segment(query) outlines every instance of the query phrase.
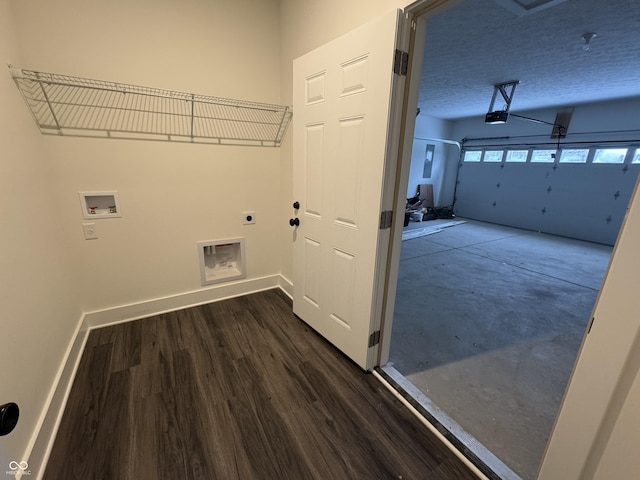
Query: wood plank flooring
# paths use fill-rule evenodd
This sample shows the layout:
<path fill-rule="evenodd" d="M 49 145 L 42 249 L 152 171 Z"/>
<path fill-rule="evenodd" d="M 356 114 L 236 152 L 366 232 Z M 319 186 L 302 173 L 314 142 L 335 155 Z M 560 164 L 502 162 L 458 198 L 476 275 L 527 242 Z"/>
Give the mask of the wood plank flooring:
<path fill-rule="evenodd" d="M 374 376 L 361 370 L 293 315 L 290 301 L 280 290 L 272 290 L 91 331 L 44 475 L 45 480 L 72 479 L 225 479 L 325 479 L 473 479 L 477 478 L 386 390 Z"/>

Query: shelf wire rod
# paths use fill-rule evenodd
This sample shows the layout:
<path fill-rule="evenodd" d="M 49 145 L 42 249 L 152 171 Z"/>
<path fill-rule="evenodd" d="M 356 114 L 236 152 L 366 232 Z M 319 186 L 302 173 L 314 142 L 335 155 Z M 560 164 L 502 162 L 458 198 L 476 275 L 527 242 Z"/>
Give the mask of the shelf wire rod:
<path fill-rule="evenodd" d="M 197 138 L 205 138 L 210 137 L 209 126 L 205 119 L 203 119 L 203 115 L 202 113 L 203 109 L 201 103 L 196 103 L 194 107 L 194 115 L 193 120 L 195 125 L 194 130 L 194 136 Z"/>
<path fill-rule="evenodd" d="M 113 91 L 117 91 L 121 93 L 128 93 L 126 89 L 118 88 L 119 84 L 112 84 L 115 86 L 113 87 L 99 84 L 97 85 L 85 83 L 78 84 L 79 82 L 75 83 L 71 81 L 58 81 L 51 79 L 47 78 L 47 79 L 41 77 L 39 72 L 35 72 L 37 80 L 36 81 L 41 83 L 43 82 L 47 84 L 52 86 L 71 87 L 75 87 L 84 89 L 97 90 Z M 66 77 L 69 78 L 75 78 L 73 77 Z"/>
<path fill-rule="evenodd" d="M 109 126 L 109 130 L 119 130 L 120 117 L 122 114 L 122 110 L 125 104 L 126 94 L 121 92 L 116 98 L 115 108 L 113 106 L 113 116 Z"/>
<path fill-rule="evenodd" d="M 166 131 L 163 124 L 164 120 L 164 113 L 161 108 L 159 100 L 156 98 L 154 101 L 154 108 L 156 111 L 154 128 L 156 133 L 163 133 Z"/>
<path fill-rule="evenodd" d="M 167 115 L 167 112 L 159 112 L 155 111 L 150 108 L 133 108 L 125 106 L 124 107 L 114 106 L 101 106 L 96 108 L 102 110 L 113 111 L 118 110 L 122 110 L 126 111 L 126 114 L 141 112 L 147 115 L 152 114 L 158 114 Z M 72 101 L 62 103 L 60 102 L 55 103 L 56 106 L 65 107 L 81 107 L 84 109 L 94 107 L 90 103 L 75 103 Z M 182 116 L 186 118 L 191 116 L 187 113 L 176 113 L 173 115 Z"/>
<path fill-rule="evenodd" d="M 172 114 L 171 118 L 172 122 L 172 132 L 176 135 L 181 135 L 181 127 L 180 123 L 181 117 L 178 116 L 181 106 L 181 102 L 171 102 L 170 105 Z"/>
<path fill-rule="evenodd" d="M 104 130 L 104 124 L 103 122 L 105 107 L 109 97 L 109 92 L 103 91 L 97 94 L 94 98 L 94 106 L 89 108 L 91 113 L 88 119 L 88 128 L 92 128 L 100 131 Z"/>
<path fill-rule="evenodd" d="M 148 114 L 148 121 L 149 131 L 155 134 L 159 130 L 157 125 L 159 114 L 158 116 L 157 110 L 156 99 L 150 97 L 149 104 L 149 110 L 154 114 Z"/>
<path fill-rule="evenodd" d="M 69 90 L 69 99 L 68 108 L 62 108 L 60 112 L 65 118 L 65 125 L 71 126 L 75 125 L 76 119 L 78 112 L 78 107 L 77 107 L 79 92 L 77 89 Z"/>
<path fill-rule="evenodd" d="M 174 134 L 176 133 L 176 129 L 174 124 L 174 120 L 175 116 L 171 115 L 167 117 L 167 121 L 169 125 L 169 131 Z M 169 104 L 169 109 L 170 113 L 173 113 L 174 106 L 173 102 Z"/>
<path fill-rule="evenodd" d="M 194 137 L 194 115 L 195 103 L 194 96 L 192 93 L 191 100 L 191 109 L 190 130 L 190 134 L 191 140 L 193 143 Z"/>
<path fill-rule="evenodd" d="M 176 102 L 170 102 L 169 105 L 171 108 L 172 130 L 174 134 L 182 136 L 182 121 L 181 123 L 182 118 L 180 116 L 181 110 L 184 101 L 178 101 Z"/>
<path fill-rule="evenodd" d="M 111 129 L 112 124 L 113 126 L 114 121 L 117 111 L 113 108 L 107 106 L 105 109 L 105 117 L 104 128 L 108 133 Z M 121 93 L 114 91 L 110 92 L 110 106 L 118 103 Z"/>
<path fill-rule="evenodd" d="M 71 109 L 72 115 L 73 115 L 70 121 L 66 122 L 71 127 L 77 127 L 82 128 L 82 114 L 84 110 L 83 106 L 87 100 L 88 96 L 86 91 L 82 89 L 77 88 L 73 90 L 75 91 L 74 104 L 75 104 Z"/>
<path fill-rule="evenodd" d="M 219 127 L 221 136 L 225 138 L 234 138 L 231 131 L 233 126 L 233 124 L 230 120 L 229 122 L 216 122 Z M 225 107 L 219 107 L 218 111 L 219 110 L 224 110 Z"/>
<path fill-rule="evenodd" d="M 231 120 L 226 118 L 222 115 L 218 114 L 219 115 L 204 116 L 203 114 L 202 118 L 211 119 L 209 120 L 225 121 L 233 123 L 245 124 L 252 125 L 260 125 L 271 126 L 275 127 L 280 125 L 284 119 L 284 116 L 275 120 L 270 119 L 262 121 L 258 121 L 253 119 L 235 119 Z"/>
<path fill-rule="evenodd" d="M 277 143 L 278 145 L 281 141 L 284 133 L 283 131 L 283 127 L 285 120 L 286 112 L 285 115 L 283 115 L 279 125 L 278 128 L 275 138 Z"/>
<path fill-rule="evenodd" d="M 125 113 L 124 117 L 124 121 L 122 129 L 126 131 L 133 130 L 135 131 L 137 127 L 137 117 L 136 113 L 140 110 L 141 97 L 137 95 L 128 95 L 131 102 L 131 109 Z"/>
<path fill-rule="evenodd" d="M 208 122 L 210 126 L 211 131 L 211 135 L 218 138 L 222 137 L 218 123 L 215 119 L 217 115 L 217 107 L 212 104 L 206 104 L 206 106 L 210 112 Z"/>
<path fill-rule="evenodd" d="M 128 94 L 127 97 L 131 107 L 123 112 L 123 121 L 121 129 L 124 131 L 136 130 L 136 113 L 139 109 L 140 100 L 141 96 Z"/>
<path fill-rule="evenodd" d="M 154 112 L 149 114 L 150 125 L 152 133 L 156 134 L 160 131 L 159 124 L 159 120 L 161 117 L 161 113 L 158 108 L 157 99 L 152 98 L 150 99 L 151 105 L 151 110 Z"/>
<path fill-rule="evenodd" d="M 142 107 L 137 114 L 137 130 L 142 131 L 149 131 L 150 129 L 148 123 L 148 112 L 150 108 L 149 103 L 151 97 L 143 96 L 140 99 Z"/>
<path fill-rule="evenodd" d="M 151 115 L 153 128 L 153 133 L 162 133 L 161 121 L 163 117 L 161 109 L 159 107 L 157 99 L 152 99 L 153 105 L 152 107 L 155 113 Z"/>
<path fill-rule="evenodd" d="M 90 107 L 88 108 L 88 112 L 86 117 L 87 121 L 87 127 L 94 126 L 95 129 L 97 127 L 96 123 L 96 118 L 99 113 L 101 108 L 102 98 L 103 92 L 97 92 L 97 94 L 93 96 L 92 102 Z"/>
<path fill-rule="evenodd" d="M 182 132 L 183 136 L 189 137 L 190 135 L 190 120 L 187 118 L 185 118 L 182 123 Z M 182 109 L 183 108 L 185 112 L 190 112 L 190 106 L 191 106 L 189 101 L 184 101 L 182 105 Z"/>
<path fill-rule="evenodd" d="M 173 104 L 169 104 L 169 108 L 168 109 L 169 115 L 166 116 L 166 120 L 168 127 L 168 131 L 172 133 L 173 134 L 175 134 L 175 130 L 173 122 L 174 122 L 174 116 L 169 114 L 173 111 Z"/>
<path fill-rule="evenodd" d="M 162 118 L 162 116 L 157 104 L 157 100 L 152 98 L 152 109 L 154 113 L 151 117 L 151 122 L 153 133 L 157 133 L 161 132 L 160 122 Z"/>
<path fill-rule="evenodd" d="M 75 101 L 76 105 L 72 107 L 73 115 L 73 119 L 70 123 L 70 127 L 78 128 L 82 129 L 87 127 L 86 119 L 86 114 L 89 109 L 87 105 L 91 102 L 91 94 L 83 89 L 76 89 L 76 99 Z"/>
<path fill-rule="evenodd" d="M 109 104 L 110 100 L 114 93 L 112 92 L 104 92 L 103 99 L 103 104 L 97 113 L 96 118 L 96 122 L 99 128 L 101 129 L 108 130 L 105 128 L 106 124 L 106 116 L 108 109 L 104 106 Z"/>
<path fill-rule="evenodd" d="M 175 134 L 174 119 L 173 115 L 170 114 L 173 112 L 174 104 L 170 103 L 164 107 L 165 114 L 164 118 L 167 125 L 167 131 L 171 133 L 171 134 Z"/>
<path fill-rule="evenodd" d="M 59 132 L 61 131 L 60 124 L 52 107 L 47 95 L 47 93 L 44 88 L 42 84 L 41 82 L 40 85 L 43 95 L 47 102 L 51 111 L 51 114 L 58 130 Z"/>
<path fill-rule="evenodd" d="M 91 105 L 93 99 L 93 95 L 88 92 L 86 90 L 82 92 L 82 102 L 78 102 L 84 105 L 78 108 L 79 111 L 78 124 L 79 128 L 87 128 L 90 124 L 88 121 L 88 116 L 90 112 L 89 106 Z"/>
<path fill-rule="evenodd" d="M 224 135 L 223 130 L 220 124 L 216 119 L 218 116 L 219 105 L 209 104 L 208 107 L 211 111 L 208 121 L 212 132 L 212 135 L 221 139 Z"/>
<path fill-rule="evenodd" d="M 79 105 L 76 109 L 77 115 L 77 120 L 74 126 L 83 129 L 87 127 L 86 119 L 87 113 L 89 109 L 86 105 L 88 105 L 91 101 L 91 96 L 86 90 L 81 90 L 79 93 L 80 100 L 78 101 Z"/>
<path fill-rule="evenodd" d="M 110 106 L 117 102 L 117 97 L 121 94 L 118 92 L 112 91 L 107 93 L 105 100 L 105 104 L 102 109 L 102 116 L 101 114 L 102 121 L 101 125 L 104 130 L 108 131 L 111 124 L 114 111 Z"/>
<path fill-rule="evenodd" d="M 116 110 L 111 128 L 111 130 L 121 130 L 122 118 L 124 110 L 128 105 L 128 98 L 126 93 L 122 92 L 117 99 L 116 104 Z"/>
<path fill-rule="evenodd" d="M 144 106 L 138 111 L 137 115 L 138 119 L 137 123 L 137 127 L 136 127 L 138 131 L 146 131 L 150 130 L 147 124 L 147 112 L 150 108 L 148 104 L 151 97 L 140 97 L 141 103 Z"/>
<path fill-rule="evenodd" d="M 139 113 L 142 107 L 144 97 L 137 95 L 132 96 L 133 100 L 133 106 L 132 111 L 127 113 L 126 119 L 127 121 L 126 125 L 126 130 L 137 131 L 140 120 L 140 116 Z"/>

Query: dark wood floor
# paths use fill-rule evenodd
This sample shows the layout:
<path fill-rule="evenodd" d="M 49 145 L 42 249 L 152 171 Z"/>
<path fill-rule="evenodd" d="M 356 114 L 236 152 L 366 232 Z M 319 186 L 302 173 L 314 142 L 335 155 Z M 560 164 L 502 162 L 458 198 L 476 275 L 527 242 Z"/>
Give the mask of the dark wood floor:
<path fill-rule="evenodd" d="M 44 476 L 45 480 L 94 479 L 243 479 L 475 479 L 474 475 L 396 400 L 375 377 L 359 369 L 292 314 L 290 301 L 281 291 L 274 290 L 95 330 L 90 334 Z"/>

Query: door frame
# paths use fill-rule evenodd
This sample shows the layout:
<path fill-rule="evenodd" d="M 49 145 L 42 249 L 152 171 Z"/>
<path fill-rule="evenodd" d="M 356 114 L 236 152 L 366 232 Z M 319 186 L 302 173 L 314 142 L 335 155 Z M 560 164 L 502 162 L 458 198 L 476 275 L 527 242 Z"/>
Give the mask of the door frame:
<path fill-rule="evenodd" d="M 392 99 L 390 119 L 397 128 L 391 130 L 390 145 L 396 145 L 397 156 L 389 169 L 385 175 L 383 190 L 382 210 L 388 209 L 394 212 L 388 246 L 388 253 L 385 258 L 386 264 L 379 267 L 380 277 L 376 296 L 381 302 L 380 325 L 375 326 L 380 330 L 380 343 L 377 353 L 376 366 L 385 365 L 389 359 L 393 319 L 401 253 L 403 216 L 406 202 L 406 187 L 409 177 L 413 139 L 416 121 L 416 112 L 422 68 L 424 48 L 424 41 L 415 41 L 425 37 L 427 19 L 432 17 L 464 1 L 465 0 L 419 0 L 404 8 L 404 14 L 410 26 L 399 43 L 402 49 L 408 49 L 408 66 L 403 95 Z"/>
<path fill-rule="evenodd" d="M 593 319 L 602 311 L 607 311 L 592 331 L 591 325 L 586 329 L 539 468 L 539 480 L 558 478 L 578 478 L 596 471 L 613 429 L 612 423 L 618 418 L 640 361 L 640 355 L 634 352 L 640 343 L 640 321 L 634 320 L 635 311 L 618 314 L 616 307 L 627 298 L 634 298 L 634 282 L 624 282 L 633 274 L 620 267 L 620 272 L 611 272 L 612 264 L 637 264 L 639 260 L 633 258 L 635 238 L 640 238 L 640 211 L 630 223 L 630 213 L 640 210 L 640 176 L 624 220 L 604 279 L 593 309 Z M 381 341 L 377 354 L 377 365 L 388 363 L 401 252 L 403 215 L 411 158 L 412 144 L 424 47 L 424 43 L 415 39 L 424 39 L 427 19 L 458 4 L 464 0 L 418 0 L 403 9 L 412 24 L 408 46 L 409 62 L 403 97 L 397 99 L 392 111 L 401 110 L 399 126 L 392 138 L 399 143 L 398 155 L 395 159 L 395 171 L 388 172 L 383 193 L 383 207 L 392 201 L 394 213 L 386 259 L 386 268 L 380 271 L 379 296 L 382 300 Z M 595 371 L 603 383 L 594 396 L 592 378 Z M 607 352 L 615 351 L 615 358 L 603 363 L 605 346 Z M 625 248 L 619 248 L 619 243 L 624 243 Z"/>

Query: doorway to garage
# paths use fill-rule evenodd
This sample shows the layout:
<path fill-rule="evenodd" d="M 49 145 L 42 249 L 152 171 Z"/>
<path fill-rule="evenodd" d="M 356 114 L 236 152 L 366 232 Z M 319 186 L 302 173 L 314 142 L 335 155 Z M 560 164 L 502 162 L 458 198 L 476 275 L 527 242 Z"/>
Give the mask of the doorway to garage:
<path fill-rule="evenodd" d="M 499 0 L 484 0 L 460 4 L 428 20 L 422 80 L 407 198 L 413 196 L 421 184 L 433 185 L 433 206 L 453 206 L 458 224 L 439 229 L 438 233 L 422 232 L 431 222 L 409 222 L 402 248 L 388 370 L 394 370 L 452 425 L 476 440 L 505 464 L 504 472 L 527 480 L 534 479 L 594 304 L 639 170 L 640 124 L 634 112 L 640 107 L 639 90 L 630 84 L 626 58 L 638 54 L 624 42 L 611 49 L 618 55 L 620 88 L 606 94 L 602 88 L 594 42 L 586 49 L 581 36 L 587 24 L 604 32 L 617 23 L 619 32 L 626 32 L 630 23 L 615 17 L 613 9 L 589 0 L 579 13 L 571 2 L 550 2 L 548 7 L 519 15 Z M 494 84 L 517 78 L 521 81 L 510 109 L 540 123 L 511 117 L 503 126 L 484 123 Z M 550 138 L 558 112 L 572 107 L 564 138 Z M 574 42 L 569 59 L 565 48 L 562 59 L 542 44 L 548 36 L 557 44 Z M 545 27 L 553 28 L 564 21 L 563 33 L 542 33 Z M 600 33 L 601 46 L 615 39 Z M 557 62 L 553 69 L 537 60 Z M 571 83 L 566 75 L 577 78 L 580 88 Z M 460 142 L 461 149 L 453 148 L 450 142 Z M 428 160 L 428 145 L 434 146 Z"/>

